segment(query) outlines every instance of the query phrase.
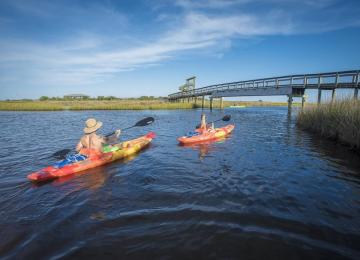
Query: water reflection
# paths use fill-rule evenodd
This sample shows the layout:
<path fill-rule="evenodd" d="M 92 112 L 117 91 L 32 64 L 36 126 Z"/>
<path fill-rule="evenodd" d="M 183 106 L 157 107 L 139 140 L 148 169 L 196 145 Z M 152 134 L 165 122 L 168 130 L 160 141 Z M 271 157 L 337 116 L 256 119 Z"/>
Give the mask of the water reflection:
<path fill-rule="evenodd" d="M 219 144 L 224 143 L 229 136 L 227 137 L 225 137 L 214 140 L 206 141 L 200 143 L 188 144 L 177 144 L 181 147 L 188 148 L 199 151 L 199 159 L 202 160 L 212 151 L 216 150 L 216 144 Z"/>
<path fill-rule="evenodd" d="M 101 166 L 96 168 L 81 172 L 73 174 L 74 175 L 65 176 L 54 180 L 51 184 L 56 187 L 56 186 L 60 186 L 64 185 L 64 183 L 68 182 L 71 180 L 73 180 L 70 185 L 71 185 L 73 191 L 76 191 L 82 189 L 86 189 L 95 190 L 101 188 L 105 183 L 109 175 L 108 171 L 107 166 Z"/>
<path fill-rule="evenodd" d="M 310 147 L 312 152 L 318 154 L 328 162 L 331 166 L 335 167 L 337 172 L 341 173 L 341 176 L 332 174 L 328 175 L 337 178 L 344 177 L 353 177 L 350 179 L 354 180 L 353 178 L 357 179 L 357 181 L 360 181 L 360 163 L 359 154 L 355 151 L 351 150 L 351 148 L 347 146 L 337 142 L 321 137 L 317 134 L 306 131 L 299 129 L 295 130 L 299 136 L 306 136 L 306 141 L 307 141 L 305 145 Z"/>

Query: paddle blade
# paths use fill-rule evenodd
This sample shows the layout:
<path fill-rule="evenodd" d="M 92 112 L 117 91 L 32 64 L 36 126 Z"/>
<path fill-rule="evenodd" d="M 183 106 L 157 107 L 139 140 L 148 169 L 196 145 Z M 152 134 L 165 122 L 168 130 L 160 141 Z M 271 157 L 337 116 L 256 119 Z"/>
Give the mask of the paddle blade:
<path fill-rule="evenodd" d="M 58 151 L 53 154 L 52 156 L 59 159 L 65 158 L 67 154 L 69 154 L 71 151 L 71 149 L 65 149 Z"/>
<path fill-rule="evenodd" d="M 134 127 L 138 127 L 145 126 L 149 125 L 155 121 L 156 120 L 152 117 L 149 117 L 145 118 L 139 121 L 134 125 L 133 126 L 122 129 L 120 130 L 122 131 L 130 129 Z M 104 136 L 107 137 L 109 137 L 114 134 L 116 133 L 114 132 L 111 133 Z"/>
<path fill-rule="evenodd" d="M 152 117 L 149 117 L 145 118 L 137 122 L 134 126 L 138 127 L 139 126 L 146 126 L 154 122 L 156 120 Z"/>
<path fill-rule="evenodd" d="M 224 121 L 230 121 L 231 117 L 231 115 L 226 115 L 221 119 Z"/>

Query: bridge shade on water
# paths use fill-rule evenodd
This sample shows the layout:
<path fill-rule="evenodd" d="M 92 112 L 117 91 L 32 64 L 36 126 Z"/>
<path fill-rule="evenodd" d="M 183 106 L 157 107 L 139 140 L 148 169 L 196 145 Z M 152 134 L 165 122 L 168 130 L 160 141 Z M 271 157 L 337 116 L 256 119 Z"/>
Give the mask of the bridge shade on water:
<path fill-rule="evenodd" d="M 187 99 L 189 103 L 191 98 L 195 98 L 202 97 L 202 107 L 204 107 L 205 100 L 205 96 L 209 96 L 210 100 L 210 109 L 213 109 L 213 98 L 220 98 L 220 108 L 223 108 L 223 97 L 259 96 L 267 96 L 284 95 L 288 96 L 288 103 L 290 108 L 294 97 L 302 97 L 302 108 L 305 103 L 305 89 L 318 89 L 318 103 L 321 103 L 321 98 L 322 90 L 332 90 L 332 96 L 331 100 L 333 101 L 335 97 L 335 89 L 354 89 L 354 98 L 358 98 L 358 92 L 360 85 L 360 70 L 353 70 L 349 71 L 346 71 L 323 73 L 314 74 L 294 75 L 286 76 L 234 82 L 217 84 L 182 92 L 173 93 L 168 96 L 169 101 L 176 102 Z"/>

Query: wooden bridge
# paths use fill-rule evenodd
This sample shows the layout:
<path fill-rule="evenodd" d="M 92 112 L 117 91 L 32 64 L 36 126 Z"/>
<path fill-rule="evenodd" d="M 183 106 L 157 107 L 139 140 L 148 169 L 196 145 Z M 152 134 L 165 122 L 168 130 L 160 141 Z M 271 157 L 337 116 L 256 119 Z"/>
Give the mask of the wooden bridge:
<path fill-rule="evenodd" d="M 354 89 L 354 98 L 358 98 L 358 93 L 360 85 L 360 70 L 353 70 L 349 71 L 344 71 L 323 73 L 285 76 L 234 82 L 218 84 L 208 86 L 191 90 L 192 91 L 184 91 L 171 94 L 168 97 L 170 101 L 175 102 L 186 101 L 190 102 L 190 99 L 194 98 L 196 103 L 197 98 L 202 96 L 202 107 L 204 107 L 205 100 L 205 96 L 209 96 L 210 100 L 210 109 L 213 109 L 213 102 L 214 98 L 220 98 L 220 108 L 223 108 L 223 97 L 257 96 L 263 96 L 284 95 L 288 96 L 288 104 L 290 109 L 294 97 L 302 97 L 302 108 L 305 103 L 305 89 L 318 89 L 318 103 L 321 103 L 321 98 L 322 90 L 332 90 L 332 97 L 331 101 L 333 101 L 335 97 L 335 89 Z"/>

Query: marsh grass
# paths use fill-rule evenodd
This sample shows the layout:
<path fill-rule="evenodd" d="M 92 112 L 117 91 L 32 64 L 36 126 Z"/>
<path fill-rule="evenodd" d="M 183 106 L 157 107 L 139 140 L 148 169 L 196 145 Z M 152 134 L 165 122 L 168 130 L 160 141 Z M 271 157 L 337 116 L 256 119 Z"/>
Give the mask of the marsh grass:
<path fill-rule="evenodd" d="M 20 101 L 0 101 L 0 110 L 7 111 L 50 111 L 73 110 L 162 110 L 185 109 L 201 108 L 201 102 L 199 99 L 196 104 L 194 102 L 190 103 L 185 102 L 185 103 L 180 102 L 176 103 L 156 100 L 149 100 L 145 101 L 137 100 L 123 100 L 101 101 L 97 100 L 75 101 L 54 101 L 22 100 Z M 288 103 L 258 102 L 237 102 L 225 101 L 224 104 L 225 107 L 233 105 L 260 106 L 284 106 Z M 214 101 L 213 107 L 216 108 L 220 106 L 220 101 Z M 210 107 L 209 101 L 205 101 L 205 107 Z"/>
<path fill-rule="evenodd" d="M 107 101 L 87 100 L 89 101 L 4 101 L 0 102 L 0 110 L 15 111 L 49 111 L 72 110 L 140 110 L 175 109 L 189 109 L 196 108 L 194 104 L 190 103 L 173 103 L 158 101 L 129 101 L 125 100 Z"/>
<path fill-rule="evenodd" d="M 360 101 L 348 99 L 327 104 L 322 104 L 318 106 L 314 105 L 305 109 L 298 114 L 297 121 L 297 125 L 301 128 L 320 134 L 320 135 L 330 139 L 337 140 L 350 146 L 360 152 Z"/>

